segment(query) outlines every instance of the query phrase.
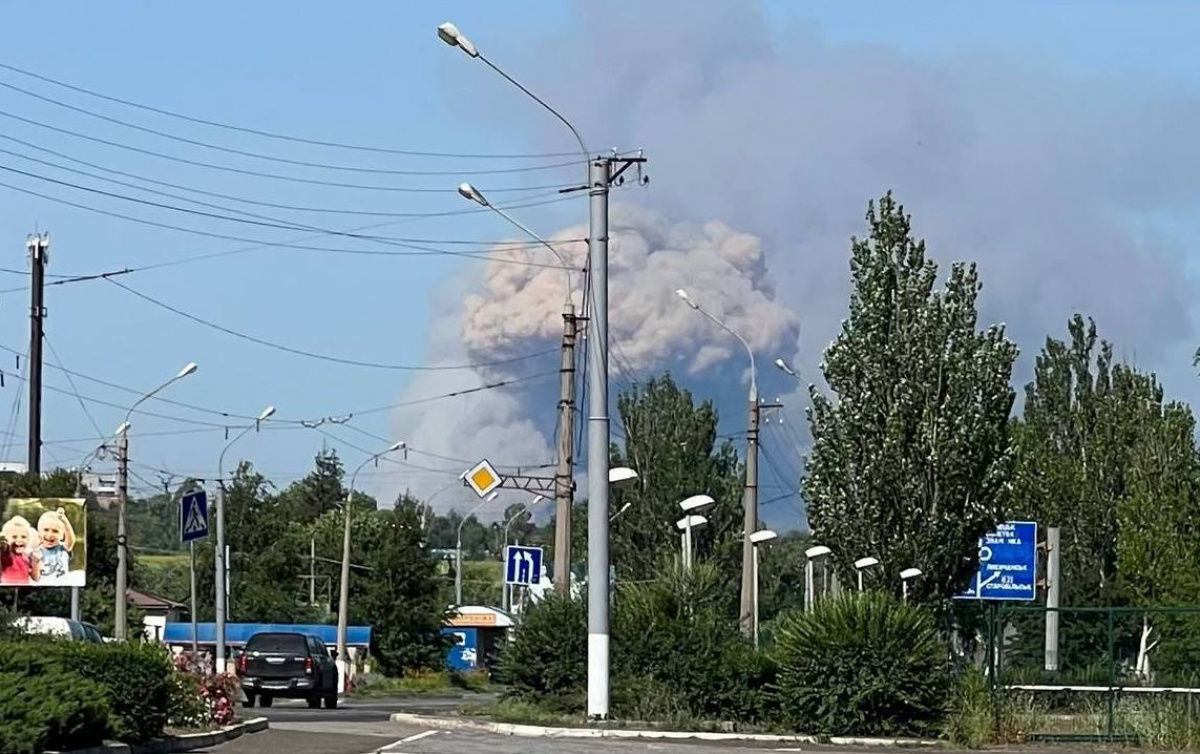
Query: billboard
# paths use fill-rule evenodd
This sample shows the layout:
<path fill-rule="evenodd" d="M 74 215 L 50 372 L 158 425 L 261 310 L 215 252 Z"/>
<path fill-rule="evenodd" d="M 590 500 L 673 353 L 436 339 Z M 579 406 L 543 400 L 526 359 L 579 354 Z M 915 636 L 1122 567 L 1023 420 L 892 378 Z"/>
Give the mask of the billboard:
<path fill-rule="evenodd" d="M 84 500 L 76 498 L 10 498 L 5 502 L 0 520 L 0 586 L 84 586 L 86 579 L 86 517 Z"/>

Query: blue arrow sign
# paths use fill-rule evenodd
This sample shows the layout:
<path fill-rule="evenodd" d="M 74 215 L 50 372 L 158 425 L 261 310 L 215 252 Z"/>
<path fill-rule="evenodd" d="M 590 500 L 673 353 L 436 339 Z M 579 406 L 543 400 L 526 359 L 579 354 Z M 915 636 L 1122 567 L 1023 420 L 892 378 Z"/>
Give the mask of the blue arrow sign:
<path fill-rule="evenodd" d="M 505 550 L 505 584 L 528 586 L 539 584 L 541 580 L 543 551 L 542 547 L 508 546 Z"/>
<path fill-rule="evenodd" d="M 207 500 L 205 491 L 199 490 L 186 494 L 181 498 L 180 513 L 180 534 L 182 542 L 187 542 L 207 537 L 209 533 L 208 521 Z"/>
<path fill-rule="evenodd" d="M 979 570 L 966 591 L 956 598 L 965 599 L 1031 601 L 1036 599 L 1037 558 L 1037 523 L 1016 521 L 1003 523 L 979 540 Z"/>

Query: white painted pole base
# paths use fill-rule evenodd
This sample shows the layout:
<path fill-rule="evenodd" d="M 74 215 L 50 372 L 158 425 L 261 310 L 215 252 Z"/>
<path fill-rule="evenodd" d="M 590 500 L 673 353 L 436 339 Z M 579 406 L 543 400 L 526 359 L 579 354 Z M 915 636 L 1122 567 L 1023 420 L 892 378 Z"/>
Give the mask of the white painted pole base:
<path fill-rule="evenodd" d="M 609 634 L 588 634 L 588 679 L 587 710 L 589 719 L 607 719 L 609 711 L 609 693 L 608 676 L 610 641 Z"/>
<path fill-rule="evenodd" d="M 337 666 L 338 687 L 339 693 L 345 693 L 347 689 L 346 683 L 347 679 L 346 672 L 346 664 L 344 660 L 339 658 L 335 660 L 336 668 Z"/>

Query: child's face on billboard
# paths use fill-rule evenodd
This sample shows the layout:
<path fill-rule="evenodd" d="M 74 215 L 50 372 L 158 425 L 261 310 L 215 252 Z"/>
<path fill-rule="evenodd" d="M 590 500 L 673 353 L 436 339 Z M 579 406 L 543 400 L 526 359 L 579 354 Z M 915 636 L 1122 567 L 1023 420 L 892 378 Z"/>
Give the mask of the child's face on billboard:
<path fill-rule="evenodd" d="M 39 532 L 43 543 L 47 546 L 53 546 L 58 544 L 64 539 L 64 532 L 62 522 L 56 519 L 48 519 L 40 522 Z"/>
<path fill-rule="evenodd" d="M 27 550 L 29 536 L 28 529 L 22 526 L 11 525 L 5 528 L 3 533 L 5 538 L 16 554 L 22 554 Z"/>

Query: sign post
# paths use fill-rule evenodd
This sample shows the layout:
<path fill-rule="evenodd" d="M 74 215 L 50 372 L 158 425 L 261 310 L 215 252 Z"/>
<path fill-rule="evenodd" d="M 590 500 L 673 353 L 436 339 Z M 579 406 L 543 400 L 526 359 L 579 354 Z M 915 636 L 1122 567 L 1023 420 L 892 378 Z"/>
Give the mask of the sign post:
<path fill-rule="evenodd" d="M 181 497 L 180 510 L 180 540 L 189 544 L 190 611 L 191 616 L 193 663 L 199 663 L 198 650 L 196 581 L 195 560 L 195 540 L 208 537 L 208 510 L 206 492 L 202 489 L 185 494 Z"/>

